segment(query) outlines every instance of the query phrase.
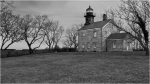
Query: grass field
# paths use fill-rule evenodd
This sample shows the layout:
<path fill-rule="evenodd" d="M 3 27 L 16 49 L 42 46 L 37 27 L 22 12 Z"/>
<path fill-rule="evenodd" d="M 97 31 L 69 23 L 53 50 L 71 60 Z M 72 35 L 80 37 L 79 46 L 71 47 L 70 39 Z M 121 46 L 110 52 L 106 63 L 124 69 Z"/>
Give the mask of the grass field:
<path fill-rule="evenodd" d="M 15 57 L 3 58 L 1 60 L 1 82 L 4 83 L 148 83 L 149 81 L 149 58 L 148 56 L 144 56 L 145 52 L 63 52 L 59 53 L 45 53 L 41 54 L 27 55 L 19 57 Z"/>

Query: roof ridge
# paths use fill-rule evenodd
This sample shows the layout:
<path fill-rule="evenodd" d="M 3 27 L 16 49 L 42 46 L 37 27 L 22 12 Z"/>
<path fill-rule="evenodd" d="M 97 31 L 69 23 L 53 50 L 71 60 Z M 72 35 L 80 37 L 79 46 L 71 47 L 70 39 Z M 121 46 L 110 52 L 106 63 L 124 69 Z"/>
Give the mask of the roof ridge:
<path fill-rule="evenodd" d="M 113 33 L 109 35 L 107 39 L 124 39 L 127 35 L 127 33 Z M 118 34 L 119 34 L 119 35 L 118 36 Z"/>
<path fill-rule="evenodd" d="M 99 28 L 103 28 L 103 26 L 104 26 L 109 22 L 110 22 L 111 19 L 108 19 L 104 21 L 103 20 L 101 21 L 94 22 L 88 25 L 85 25 L 80 29 L 77 31 L 90 29 Z"/>

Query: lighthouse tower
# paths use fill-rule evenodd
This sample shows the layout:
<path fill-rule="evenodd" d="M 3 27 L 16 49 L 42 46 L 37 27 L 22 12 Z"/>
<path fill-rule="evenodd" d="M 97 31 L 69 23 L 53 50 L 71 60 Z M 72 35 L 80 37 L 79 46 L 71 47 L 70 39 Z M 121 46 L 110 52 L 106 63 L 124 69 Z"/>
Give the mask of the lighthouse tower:
<path fill-rule="evenodd" d="M 94 22 L 94 19 L 95 15 L 93 13 L 93 9 L 89 6 L 90 7 L 86 9 L 86 14 L 84 15 L 85 19 L 85 24 L 83 25 L 88 25 Z"/>

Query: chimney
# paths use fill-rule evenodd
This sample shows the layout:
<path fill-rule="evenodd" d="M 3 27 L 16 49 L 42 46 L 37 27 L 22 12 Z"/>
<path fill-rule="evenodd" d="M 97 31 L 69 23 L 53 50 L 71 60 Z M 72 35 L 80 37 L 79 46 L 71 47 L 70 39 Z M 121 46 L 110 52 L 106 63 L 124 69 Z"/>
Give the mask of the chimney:
<path fill-rule="evenodd" d="M 105 14 L 103 14 L 103 21 L 107 20 L 107 15 Z"/>

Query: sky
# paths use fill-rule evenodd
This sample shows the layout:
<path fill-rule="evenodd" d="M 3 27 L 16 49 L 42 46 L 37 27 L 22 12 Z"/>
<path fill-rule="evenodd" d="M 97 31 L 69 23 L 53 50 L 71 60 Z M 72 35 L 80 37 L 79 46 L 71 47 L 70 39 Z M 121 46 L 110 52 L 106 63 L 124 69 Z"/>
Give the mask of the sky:
<path fill-rule="evenodd" d="M 64 29 L 70 28 L 73 24 L 80 24 L 80 23 L 84 24 L 85 22 L 84 14 L 89 6 L 90 5 L 93 9 L 96 16 L 94 19 L 95 22 L 98 21 L 102 20 L 102 14 L 103 14 L 106 12 L 104 11 L 113 7 L 115 8 L 116 7 L 120 4 L 120 1 L 118 0 L 54 0 L 56 1 L 49 0 L 43 1 L 45 0 L 15 0 L 14 3 L 14 5 L 16 8 L 13 13 L 16 14 L 21 14 L 19 15 L 23 16 L 27 14 L 36 15 L 41 15 L 45 14 L 49 16 L 49 19 L 56 21 L 59 21 L 60 25 L 63 26 Z M 10 49 L 28 49 L 28 48 L 27 44 L 23 41 L 16 43 L 10 46 Z M 47 47 L 44 43 L 40 48 L 45 48 Z M 62 47 L 63 46 L 61 42 L 58 44 Z M 39 43 L 35 43 L 33 46 L 33 47 L 37 45 Z"/>

